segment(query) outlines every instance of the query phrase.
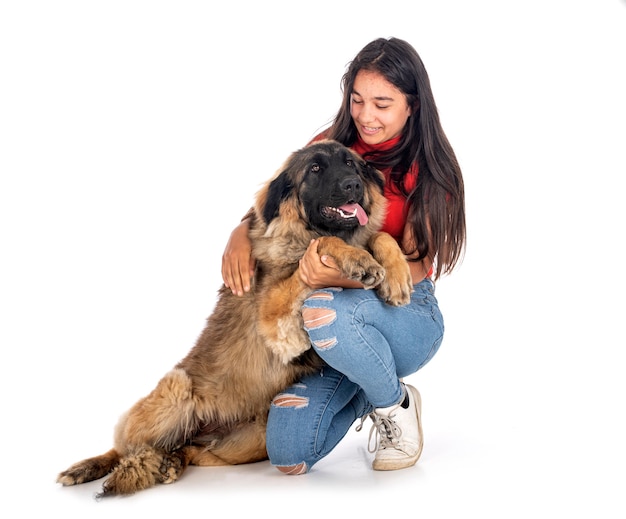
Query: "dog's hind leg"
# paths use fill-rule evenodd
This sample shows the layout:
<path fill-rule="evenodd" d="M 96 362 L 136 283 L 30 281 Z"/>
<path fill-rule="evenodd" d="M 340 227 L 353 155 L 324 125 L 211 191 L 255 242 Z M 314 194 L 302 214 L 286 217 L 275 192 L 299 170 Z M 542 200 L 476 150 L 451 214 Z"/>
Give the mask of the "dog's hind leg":
<path fill-rule="evenodd" d="M 266 420 L 259 420 L 239 426 L 221 439 L 206 445 L 197 445 L 187 446 L 183 448 L 188 464 L 200 466 L 218 466 L 244 464 L 262 461 L 268 459 L 265 441 Z"/>
<path fill-rule="evenodd" d="M 195 429 L 198 420 L 195 412 L 197 403 L 194 396 L 192 380 L 182 368 L 175 368 L 165 375 L 150 394 L 140 400 L 120 419 L 115 432 L 115 450 L 121 454 L 119 461 L 103 485 L 103 490 L 99 497 L 114 495 L 129 495 L 160 483 L 174 482 L 187 464 L 172 452 L 187 441 Z"/>
<path fill-rule="evenodd" d="M 188 465 L 195 465 L 203 467 L 216 467 L 228 465 L 236 465 L 266 460 L 268 455 L 265 446 L 265 421 L 250 423 L 236 429 L 223 438 L 204 444 L 187 445 L 172 452 L 163 452 L 159 472 L 158 482 L 164 484 L 173 483 L 179 480 Z"/>
<path fill-rule="evenodd" d="M 87 459 L 73 465 L 67 470 L 59 474 L 57 481 L 65 486 L 78 484 L 98 479 L 110 474 L 109 478 L 103 483 L 103 490 L 99 497 L 118 494 L 122 495 L 131 494 L 159 483 L 170 482 L 172 469 L 167 469 L 170 452 L 184 444 L 195 429 L 197 423 L 196 406 L 192 380 L 183 369 L 175 368 L 165 375 L 150 394 L 137 402 L 120 420 L 116 426 L 114 448 L 103 455 Z M 173 456 L 170 465 L 177 465 L 176 456 Z"/>
<path fill-rule="evenodd" d="M 86 459 L 74 464 L 66 470 L 60 473 L 57 478 L 57 482 L 64 486 L 68 486 L 80 484 L 99 479 L 110 473 L 119 462 L 120 458 L 119 454 L 115 449 L 111 449 L 106 453 L 102 455 Z"/>
<path fill-rule="evenodd" d="M 115 438 L 115 447 L 123 455 L 145 446 L 152 446 L 168 450 L 172 450 L 184 443 L 196 429 L 198 421 L 196 414 L 197 401 L 194 395 L 192 379 L 188 376 L 184 369 L 175 368 L 165 375 L 150 394 L 137 402 L 122 418 L 116 427 Z"/>

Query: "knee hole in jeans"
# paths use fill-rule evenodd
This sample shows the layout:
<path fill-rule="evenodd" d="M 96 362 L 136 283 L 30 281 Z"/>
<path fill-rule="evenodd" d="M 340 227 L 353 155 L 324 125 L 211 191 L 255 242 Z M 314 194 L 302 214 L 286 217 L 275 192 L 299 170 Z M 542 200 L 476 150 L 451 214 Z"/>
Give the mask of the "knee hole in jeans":
<path fill-rule="evenodd" d="M 281 393 L 276 395 L 272 401 L 272 405 L 276 407 L 281 407 L 285 408 L 289 407 L 297 409 L 307 407 L 309 403 L 309 399 L 292 393 Z"/>
<path fill-rule="evenodd" d="M 305 462 L 301 462 L 295 465 L 289 466 L 276 466 L 277 469 L 284 474 L 289 475 L 299 475 L 308 473 L 308 468 Z"/>
<path fill-rule="evenodd" d="M 310 308 L 306 307 L 302 309 L 302 315 L 305 329 L 313 329 L 328 325 L 335 321 L 336 317 L 336 313 L 334 310 L 325 308 Z"/>

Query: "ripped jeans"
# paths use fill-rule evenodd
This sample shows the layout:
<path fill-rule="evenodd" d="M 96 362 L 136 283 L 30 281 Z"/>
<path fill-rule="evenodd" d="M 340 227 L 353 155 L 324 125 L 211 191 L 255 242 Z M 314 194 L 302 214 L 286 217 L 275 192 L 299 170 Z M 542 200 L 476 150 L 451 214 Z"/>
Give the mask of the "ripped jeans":
<path fill-rule="evenodd" d="M 305 327 L 313 347 L 326 364 L 319 372 L 307 376 L 278 395 L 273 399 L 268 418 L 266 443 L 270 462 L 285 474 L 302 474 L 308 472 L 315 463 L 330 453 L 345 435 L 356 420 L 372 412 L 375 408 L 391 406 L 399 402 L 403 395 L 399 380 L 421 369 L 437 352 L 442 341 L 444 329 L 443 320 L 434 292 L 434 283 L 428 278 L 414 286 L 410 304 L 401 308 L 385 304 L 372 290 L 331 288 L 316 290 L 303 302 L 302 313 Z"/>

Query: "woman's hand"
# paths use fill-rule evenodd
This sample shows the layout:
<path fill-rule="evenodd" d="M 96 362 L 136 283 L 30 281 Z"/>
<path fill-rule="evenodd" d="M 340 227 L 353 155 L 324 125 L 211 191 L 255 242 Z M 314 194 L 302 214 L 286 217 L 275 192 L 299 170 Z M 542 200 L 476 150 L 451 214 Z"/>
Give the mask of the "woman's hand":
<path fill-rule="evenodd" d="M 363 288 L 361 283 L 348 279 L 342 276 L 333 258 L 324 255 L 320 257 L 317 251 L 318 245 L 318 240 L 312 240 L 307 249 L 304 255 L 300 260 L 299 265 L 299 272 L 301 280 L 309 287 L 315 289 L 330 287 L 331 286 L 349 288 Z"/>
<path fill-rule="evenodd" d="M 222 275 L 224 283 L 231 290 L 233 294 L 241 296 L 245 292 L 250 291 L 251 279 L 254 273 L 255 264 L 255 260 L 252 254 L 252 249 L 251 242 L 248 236 L 249 224 L 249 219 L 244 219 L 232 232 L 225 248 L 222 259 Z"/>

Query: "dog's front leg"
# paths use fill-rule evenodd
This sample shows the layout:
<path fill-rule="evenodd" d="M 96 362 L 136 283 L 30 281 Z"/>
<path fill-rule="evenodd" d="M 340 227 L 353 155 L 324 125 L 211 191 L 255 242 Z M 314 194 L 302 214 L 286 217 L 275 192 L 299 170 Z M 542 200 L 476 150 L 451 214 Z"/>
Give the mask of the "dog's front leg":
<path fill-rule="evenodd" d="M 368 289 L 377 287 L 384 279 L 386 274 L 385 269 L 368 251 L 350 245 L 338 237 L 331 236 L 319 237 L 318 253 L 320 256 L 325 255 L 332 257 L 343 276 L 361 283 Z"/>
<path fill-rule="evenodd" d="M 384 279 L 376 289 L 379 296 L 387 303 L 396 306 L 402 306 L 409 303 L 412 290 L 412 282 L 410 270 L 408 263 L 403 253 L 395 239 L 386 232 L 378 232 L 371 237 L 368 244 L 373 256 L 385 269 L 386 274 Z"/>
<path fill-rule="evenodd" d="M 310 290 L 301 280 L 297 269 L 289 278 L 280 281 L 271 287 L 267 288 L 261 300 L 259 311 L 259 317 L 260 331 L 265 338 L 269 347 L 285 364 L 305 351 L 310 348 L 310 342 L 304 329 L 301 314 L 301 307 Z"/>

